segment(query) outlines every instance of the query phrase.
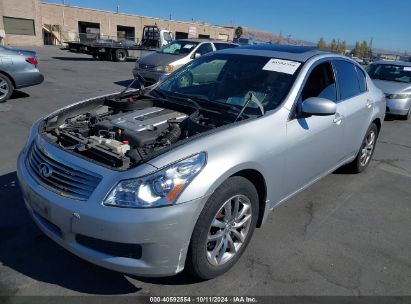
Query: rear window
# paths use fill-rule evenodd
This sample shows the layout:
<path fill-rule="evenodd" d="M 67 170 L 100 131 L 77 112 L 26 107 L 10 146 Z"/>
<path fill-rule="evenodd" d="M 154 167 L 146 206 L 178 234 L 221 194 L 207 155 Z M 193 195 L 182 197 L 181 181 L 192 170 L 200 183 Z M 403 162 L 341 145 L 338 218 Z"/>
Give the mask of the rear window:
<path fill-rule="evenodd" d="M 228 48 L 233 48 L 238 46 L 234 44 L 224 43 L 214 43 L 216 50 L 220 50 Z"/>
<path fill-rule="evenodd" d="M 343 100 L 360 94 L 360 88 L 358 80 L 357 72 L 355 66 L 351 63 L 341 60 L 334 61 L 334 66 L 336 71 L 337 77 L 337 82 L 339 87 L 340 97 Z"/>
<path fill-rule="evenodd" d="M 356 67 L 358 79 L 360 90 L 362 92 L 368 91 L 367 90 L 366 76 L 363 70 L 358 67 Z"/>

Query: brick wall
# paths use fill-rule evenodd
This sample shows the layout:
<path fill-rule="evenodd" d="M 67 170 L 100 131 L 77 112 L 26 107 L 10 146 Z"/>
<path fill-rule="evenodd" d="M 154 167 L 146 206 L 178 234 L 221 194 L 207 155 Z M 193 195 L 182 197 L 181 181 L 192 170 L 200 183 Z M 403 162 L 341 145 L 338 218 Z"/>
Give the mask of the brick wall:
<path fill-rule="evenodd" d="M 42 33 L 41 12 L 41 6 L 38 0 L 18 0 L 18 5 L 16 0 L 0 0 L 0 29 L 4 29 L 3 16 L 29 19 L 33 19 L 35 24 L 35 36 L 27 35 L 14 35 L 6 33 L 6 37 L 4 39 L 4 43 L 8 45 L 22 46 L 25 45 L 42 45 L 43 43 Z"/>
<path fill-rule="evenodd" d="M 195 38 L 200 34 L 205 35 L 209 35 L 211 39 L 216 39 L 221 35 L 227 35 L 231 41 L 233 37 L 233 29 L 217 26 L 209 25 L 193 22 L 183 22 L 140 16 L 131 15 L 84 8 L 67 6 L 56 4 L 41 3 L 42 19 L 43 24 L 60 25 L 62 29 L 62 32 L 66 39 L 71 40 L 78 32 L 78 21 L 92 22 L 100 24 L 100 34 L 116 38 L 117 34 L 117 25 L 135 27 L 135 36 L 140 39 L 142 35 L 142 29 L 144 25 L 156 25 L 162 29 L 167 29 L 175 33 L 176 31 L 188 33 L 190 25 L 196 27 L 197 31 Z"/>

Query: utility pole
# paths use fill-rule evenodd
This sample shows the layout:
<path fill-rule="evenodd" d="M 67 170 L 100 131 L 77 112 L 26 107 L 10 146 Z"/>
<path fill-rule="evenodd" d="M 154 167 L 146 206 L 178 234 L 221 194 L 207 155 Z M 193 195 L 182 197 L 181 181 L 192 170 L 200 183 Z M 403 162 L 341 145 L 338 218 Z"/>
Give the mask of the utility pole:
<path fill-rule="evenodd" d="M 369 55 L 370 59 L 373 59 L 373 53 L 372 49 L 373 41 L 373 37 L 371 37 L 369 44 Z"/>

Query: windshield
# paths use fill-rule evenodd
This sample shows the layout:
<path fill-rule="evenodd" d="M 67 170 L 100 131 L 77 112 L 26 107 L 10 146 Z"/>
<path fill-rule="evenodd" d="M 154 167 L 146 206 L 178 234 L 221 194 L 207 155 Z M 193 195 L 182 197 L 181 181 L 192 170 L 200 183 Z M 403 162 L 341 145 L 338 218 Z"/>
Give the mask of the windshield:
<path fill-rule="evenodd" d="M 240 109 L 246 104 L 251 93 L 263 106 L 265 111 L 274 109 L 280 105 L 288 93 L 294 80 L 300 65 L 299 62 L 286 61 L 260 56 L 225 54 L 213 53 L 215 54 L 206 55 L 195 61 L 173 74 L 161 83 L 157 88 L 163 94 L 183 96 L 204 101 L 216 102 Z M 254 114 L 260 113 L 258 103 L 253 102 L 248 104 L 248 112 Z M 294 69 L 283 69 L 283 67 L 275 64 L 276 61 L 278 65 L 284 62 L 288 62 L 296 68 Z"/>
<path fill-rule="evenodd" d="M 178 55 L 186 55 L 190 53 L 198 44 L 198 42 L 188 41 L 174 41 L 163 48 L 158 52 L 160 53 Z"/>
<path fill-rule="evenodd" d="M 172 41 L 172 39 L 171 32 L 164 32 L 163 34 L 164 40 L 168 42 Z"/>
<path fill-rule="evenodd" d="M 373 64 L 369 66 L 368 71 L 369 74 L 372 79 L 381 80 L 391 81 L 405 83 L 411 83 L 411 67 L 398 65 L 394 64 Z"/>

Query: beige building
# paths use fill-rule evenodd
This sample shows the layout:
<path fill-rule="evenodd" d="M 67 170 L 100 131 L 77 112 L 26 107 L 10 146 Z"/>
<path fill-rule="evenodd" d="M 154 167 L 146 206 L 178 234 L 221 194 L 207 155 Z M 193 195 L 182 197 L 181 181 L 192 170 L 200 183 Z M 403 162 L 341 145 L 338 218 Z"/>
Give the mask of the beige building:
<path fill-rule="evenodd" d="M 167 29 L 174 33 L 176 38 L 207 38 L 225 40 L 233 40 L 234 28 L 211 25 L 197 22 L 186 22 L 111 12 L 57 4 L 41 3 L 37 0 L 0 0 L 0 37 L 3 37 L 3 43 L 13 45 L 27 45 L 60 44 L 66 41 L 76 40 L 84 36 L 98 36 L 102 38 L 119 39 L 131 39 L 137 42 L 141 41 L 142 30 L 145 25 L 156 25 L 161 29 Z"/>
<path fill-rule="evenodd" d="M 38 0 L 0 0 L 0 36 L 1 43 L 16 45 L 43 45 L 42 30 L 41 5 Z"/>

